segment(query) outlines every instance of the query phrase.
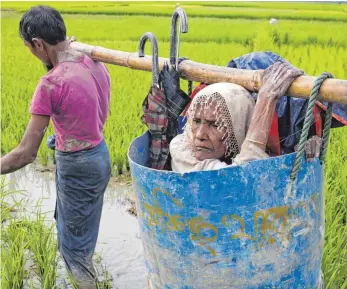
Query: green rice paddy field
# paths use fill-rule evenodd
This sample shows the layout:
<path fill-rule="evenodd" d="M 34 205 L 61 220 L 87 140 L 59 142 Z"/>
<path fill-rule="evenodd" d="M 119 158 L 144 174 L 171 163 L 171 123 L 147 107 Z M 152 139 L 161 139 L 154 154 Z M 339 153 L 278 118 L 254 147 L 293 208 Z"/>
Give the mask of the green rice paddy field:
<path fill-rule="evenodd" d="M 195 61 L 225 66 L 231 58 L 254 51 L 271 50 L 281 55 L 310 75 L 318 75 L 322 72 L 329 71 L 337 78 L 347 79 L 347 4 L 280 3 L 238 2 L 183 2 L 179 4 L 187 11 L 190 32 L 181 36 L 181 56 L 185 56 Z M 171 17 L 176 2 L 97 2 L 53 2 L 49 4 L 62 12 L 67 26 L 69 36 L 75 35 L 78 41 L 113 49 L 132 52 L 137 50 L 139 37 L 145 32 L 150 31 L 155 34 L 159 42 L 159 56 L 169 57 L 169 41 Z M 2 2 L 1 51 L 2 64 L 1 109 L 1 153 L 7 153 L 19 143 L 22 137 L 30 116 L 28 112 L 31 98 L 38 80 L 45 72 L 41 63 L 32 56 L 17 34 L 20 17 L 35 2 Z M 331 135 L 329 151 L 325 167 L 325 189 L 326 233 L 323 266 L 325 285 L 327 289 L 340 289 L 347 288 L 347 127 L 333 130 Z M 151 77 L 149 73 L 108 65 L 112 80 L 111 109 L 105 131 L 105 137 L 109 146 L 115 175 L 127 171 L 126 153 L 131 140 L 147 129 L 140 122 L 141 105 L 150 85 Z M 42 144 L 39 154 L 40 161 L 44 164 L 54 155 Z M 277 26 L 269 26 L 269 20 L 272 16 L 280 20 Z M 46 137 L 54 132 L 50 127 Z M 150 44 L 145 51 L 150 54 Z M 186 89 L 186 82 L 182 82 Z"/>

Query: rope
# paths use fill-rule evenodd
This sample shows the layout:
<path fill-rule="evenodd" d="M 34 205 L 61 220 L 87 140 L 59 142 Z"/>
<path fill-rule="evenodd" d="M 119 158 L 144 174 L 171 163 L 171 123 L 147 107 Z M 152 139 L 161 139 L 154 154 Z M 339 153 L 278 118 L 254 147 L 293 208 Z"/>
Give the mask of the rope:
<path fill-rule="evenodd" d="M 323 82 L 328 78 L 333 78 L 332 74 L 328 73 L 329 72 L 324 72 L 316 79 L 311 92 L 306 113 L 302 133 L 300 138 L 298 151 L 296 157 L 292 171 L 290 175 L 291 180 L 293 181 L 296 179 L 299 170 L 301 166 L 301 163 L 305 148 L 305 143 L 306 143 L 310 127 L 314 119 L 313 111 L 316 100 L 319 94 L 319 91 Z M 330 119 L 327 111 L 327 113 L 325 122 L 324 126 L 323 143 L 322 145 L 323 149 L 320 157 L 325 157 L 331 122 L 332 111 L 332 107 L 333 106 L 329 107 L 330 113 Z"/>

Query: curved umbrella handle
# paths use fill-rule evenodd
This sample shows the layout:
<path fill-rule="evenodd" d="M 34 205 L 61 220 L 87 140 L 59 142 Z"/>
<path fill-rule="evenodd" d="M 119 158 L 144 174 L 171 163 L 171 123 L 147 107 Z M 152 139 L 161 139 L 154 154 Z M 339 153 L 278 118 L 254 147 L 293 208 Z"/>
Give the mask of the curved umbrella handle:
<path fill-rule="evenodd" d="M 158 87 L 159 85 L 159 64 L 158 49 L 158 45 L 157 40 L 154 35 L 154 34 L 150 32 L 146 32 L 141 36 L 138 51 L 139 57 L 143 57 L 145 56 L 144 52 L 144 48 L 147 40 L 149 39 L 152 44 L 152 85 Z"/>
<path fill-rule="evenodd" d="M 170 41 L 170 64 L 173 65 L 178 66 L 179 50 L 179 43 L 180 45 L 179 37 L 180 33 L 187 33 L 188 31 L 188 23 L 187 16 L 185 10 L 181 7 L 177 7 L 179 8 L 176 8 L 172 16 L 171 30 Z M 177 33 L 177 22 L 178 16 L 180 19 L 180 24 L 179 33 Z"/>

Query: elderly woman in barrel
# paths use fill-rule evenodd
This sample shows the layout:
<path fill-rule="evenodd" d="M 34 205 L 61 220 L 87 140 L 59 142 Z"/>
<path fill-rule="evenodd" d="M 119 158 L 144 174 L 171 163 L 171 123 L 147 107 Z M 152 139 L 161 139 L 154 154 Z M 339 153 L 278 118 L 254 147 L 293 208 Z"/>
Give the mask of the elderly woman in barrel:
<path fill-rule="evenodd" d="M 290 64 L 277 62 L 264 71 L 262 78 L 262 86 L 259 92 L 256 104 L 250 93 L 241 86 L 230 83 L 218 83 L 210 85 L 200 91 L 193 100 L 187 113 L 187 123 L 183 133 L 175 137 L 170 144 L 171 162 L 172 170 L 181 173 L 193 171 L 218 169 L 233 165 L 240 165 L 244 163 L 270 157 L 266 152 L 266 147 L 273 115 L 279 98 L 284 95 L 295 79 L 304 73 Z M 308 141 L 305 149 L 307 159 L 311 160 L 319 152 L 320 138 L 314 137 Z"/>

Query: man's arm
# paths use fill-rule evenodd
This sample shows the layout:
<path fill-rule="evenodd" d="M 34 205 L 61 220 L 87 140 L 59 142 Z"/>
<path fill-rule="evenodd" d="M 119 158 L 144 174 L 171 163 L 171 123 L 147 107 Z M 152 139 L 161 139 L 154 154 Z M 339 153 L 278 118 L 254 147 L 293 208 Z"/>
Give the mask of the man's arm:
<path fill-rule="evenodd" d="M 39 147 L 42 141 L 44 135 L 49 124 L 50 118 L 49 116 L 39 115 L 32 114 L 30 121 L 26 130 L 23 138 L 20 144 L 8 154 L 1 158 L 1 175 L 10 173 L 15 171 L 33 162 L 36 158 Z"/>

